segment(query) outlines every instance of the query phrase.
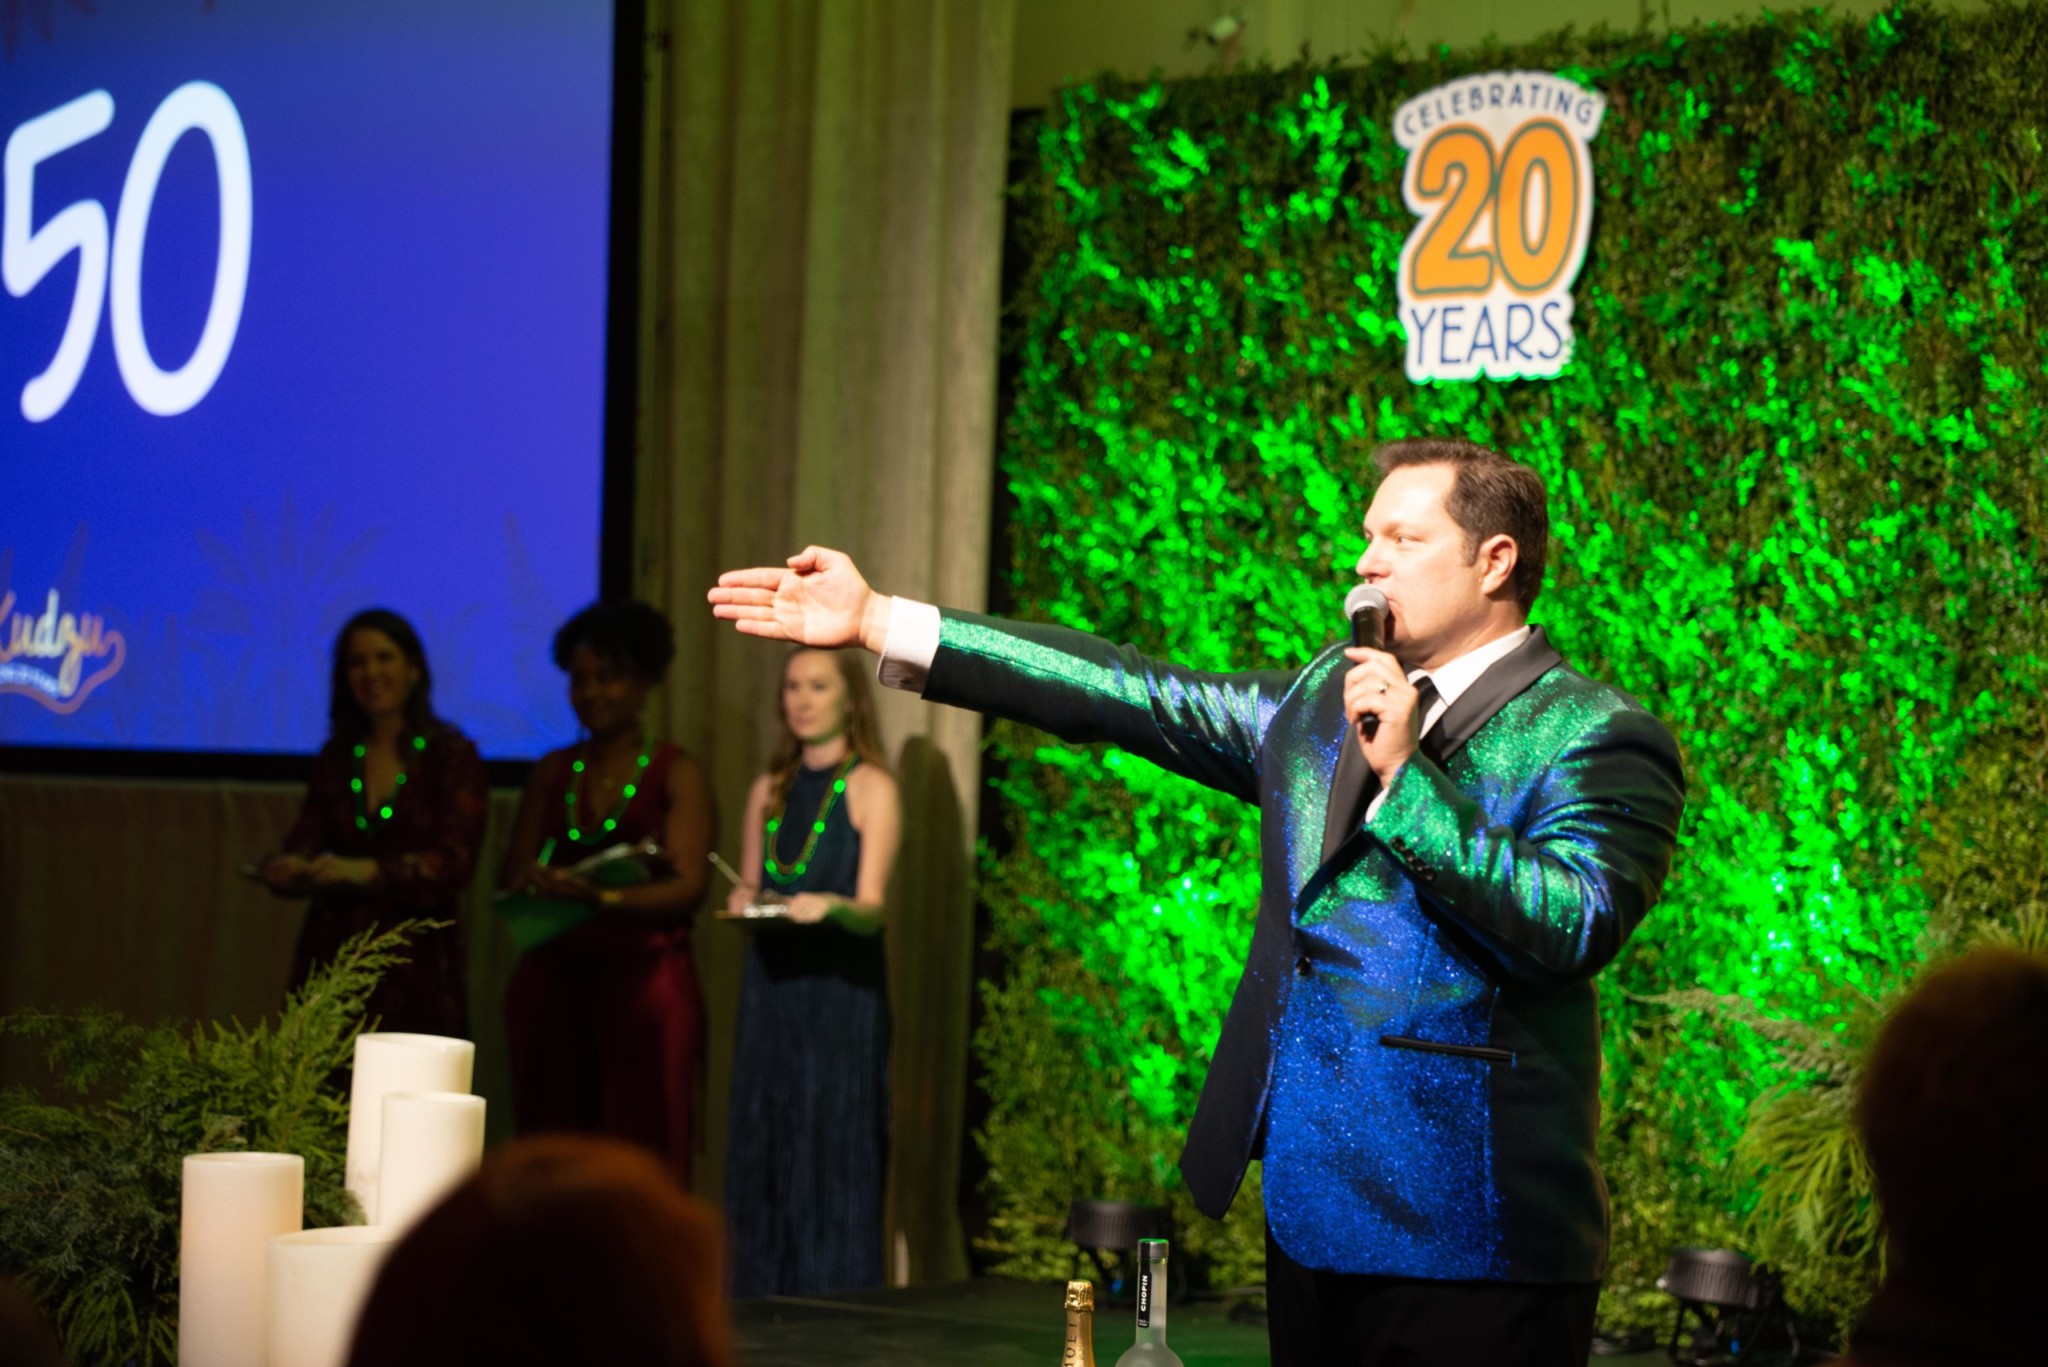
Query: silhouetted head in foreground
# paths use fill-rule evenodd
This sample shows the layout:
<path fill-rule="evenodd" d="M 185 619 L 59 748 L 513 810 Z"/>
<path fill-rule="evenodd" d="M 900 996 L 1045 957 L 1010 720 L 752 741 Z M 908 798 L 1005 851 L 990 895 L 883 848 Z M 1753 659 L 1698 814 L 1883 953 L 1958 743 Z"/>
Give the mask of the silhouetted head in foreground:
<path fill-rule="evenodd" d="M 64 1359 L 55 1337 L 27 1293 L 4 1275 L 0 1275 L 0 1367 L 63 1367 Z"/>
<path fill-rule="evenodd" d="M 439 1367 L 462 1361 L 487 1362 L 499 1367 L 728 1367 L 732 1360 L 716 1216 L 681 1190 L 656 1157 L 628 1144 L 595 1138 L 551 1136 L 513 1142 L 487 1157 L 481 1169 L 427 1216 L 391 1254 L 365 1306 L 350 1360 L 354 1367 Z"/>
<path fill-rule="evenodd" d="M 2048 958 L 2006 950 L 1981 950 L 1927 974 L 1885 1025 L 1873 1050 L 1856 1113 L 1875 1178 L 1887 1234 L 1888 1278 L 1870 1321 L 1851 1343 L 1858 1362 L 1919 1360 L 1880 1349 L 1906 1332 L 1906 1321 L 1944 1322 L 1973 1337 L 1981 1333 L 1995 1341 L 2034 1319 L 2048 1283 L 2048 1170 L 2040 1155 L 2048 1117 Z"/>

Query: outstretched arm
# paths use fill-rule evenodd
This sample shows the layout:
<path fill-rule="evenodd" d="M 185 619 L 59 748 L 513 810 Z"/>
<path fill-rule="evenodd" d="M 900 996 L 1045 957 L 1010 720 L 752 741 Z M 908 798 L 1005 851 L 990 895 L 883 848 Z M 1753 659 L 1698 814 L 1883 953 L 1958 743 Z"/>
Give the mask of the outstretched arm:
<path fill-rule="evenodd" d="M 920 680 L 925 698 L 1028 723 L 1074 742 L 1108 741 L 1209 786 L 1255 802 L 1260 744 L 1274 710 L 1295 676 L 1289 672 L 1213 674 L 1187 670 L 1070 629 L 949 612 L 943 615 L 928 674 Z M 781 569 L 767 567 L 726 572 L 709 594 L 716 615 L 748 634 L 826 649 L 860 645 L 880 655 L 889 645 L 894 600 L 874 592 L 848 557 L 836 551 L 809 546 Z"/>
<path fill-rule="evenodd" d="M 1173 772 L 1250 802 L 1256 802 L 1261 747 L 1275 709 L 1296 676 L 1291 672 L 1206 673 L 1154 659 L 1133 648 L 1060 626 L 1015 622 L 948 610 L 941 615 L 937 647 L 921 689 L 926 699 L 985 712 L 1034 726 L 1072 742 L 1110 742 Z"/>

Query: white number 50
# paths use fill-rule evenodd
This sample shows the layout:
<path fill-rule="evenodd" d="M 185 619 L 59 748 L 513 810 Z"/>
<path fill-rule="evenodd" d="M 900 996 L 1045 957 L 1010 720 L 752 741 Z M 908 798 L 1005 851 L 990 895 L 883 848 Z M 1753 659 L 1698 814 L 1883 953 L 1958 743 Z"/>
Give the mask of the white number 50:
<path fill-rule="evenodd" d="M 115 109 L 108 92 L 96 90 L 19 126 L 7 141 L 0 187 L 6 203 L 0 219 L 0 278 L 14 297 L 28 295 L 68 254 L 78 254 L 77 284 L 67 324 L 50 366 L 23 387 L 20 410 L 29 421 L 45 421 L 60 412 L 76 389 L 96 338 L 101 310 L 111 287 L 110 320 L 115 356 L 126 387 L 138 406 L 162 417 L 185 412 L 202 400 L 218 380 L 235 340 L 245 300 L 252 238 L 253 198 L 249 152 L 243 125 L 229 96 L 210 82 L 191 82 L 170 93 L 145 126 L 127 173 L 110 239 L 106 210 L 96 199 L 72 203 L 34 230 L 33 177 L 38 164 L 107 130 Z M 146 343 L 141 310 L 141 275 L 148 224 L 161 175 L 174 145 L 188 130 L 206 133 L 214 155 L 219 192 L 219 240 L 212 300 L 198 345 L 182 367 L 168 372 L 158 366 Z"/>

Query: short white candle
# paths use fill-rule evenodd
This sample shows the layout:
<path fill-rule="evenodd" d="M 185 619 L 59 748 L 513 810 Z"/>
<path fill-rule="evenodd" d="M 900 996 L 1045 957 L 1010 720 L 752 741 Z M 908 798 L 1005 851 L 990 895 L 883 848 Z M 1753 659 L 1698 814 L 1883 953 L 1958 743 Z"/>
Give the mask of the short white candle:
<path fill-rule="evenodd" d="M 383 1122 L 382 1098 L 392 1092 L 440 1091 L 465 1093 L 471 1090 L 475 1045 L 469 1041 L 434 1035 L 372 1032 L 356 1037 L 345 1180 L 347 1188 L 358 1197 L 367 1220 L 377 1220 Z"/>
<path fill-rule="evenodd" d="M 271 1237 L 300 1230 L 303 1221 L 304 1161 L 299 1155 L 231 1152 L 187 1156 L 182 1171 L 178 1358 L 183 1367 L 267 1367 L 267 1246 Z"/>
<path fill-rule="evenodd" d="M 456 1186 L 479 1167 L 484 1143 L 485 1101 L 477 1096 L 448 1092 L 387 1093 L 383 1105 L 382 1169 L 377 1217 L 379 1224 L 406 1230 Z"/>
<path fill-rule="evenodd" d="M 268 1247 L 268 1283 L 269 1367 L 344 1367 L 348 1358 L 357 1320 L 386 1257 L 399 1239 L 401 1232 L 381 1226 L 320 1228 L 271 1238 Z"/>

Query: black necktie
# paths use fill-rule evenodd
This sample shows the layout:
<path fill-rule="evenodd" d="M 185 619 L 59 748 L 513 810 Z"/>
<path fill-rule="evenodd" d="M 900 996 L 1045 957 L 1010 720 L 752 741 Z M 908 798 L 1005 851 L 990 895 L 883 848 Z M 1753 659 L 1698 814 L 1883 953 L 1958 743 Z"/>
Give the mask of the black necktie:
<path fill-rule="evenodd" d="M 1426 731 L 1429 721 L 1429 713 L 1440 695 L 1432 676 L 1425 674 L 1413 681 L 1417 694 L 1415 713 L 1420 725 Z"/>
<path fill-rule="evenodd" d="M 1354 731 L 1347 731 L 1335 773 L 1326 818 L 1322 859 L 1329 859 L 1362 821 L 1366 810 L 1379 789 L 1378 779 L 1363 759 Z M 1415 714 L 1425 724 L 1428 712 L 1439 696 L 1437 688 L 1430 676 L 1424 675 L 1413 681 L 1417 691 Z"/>

